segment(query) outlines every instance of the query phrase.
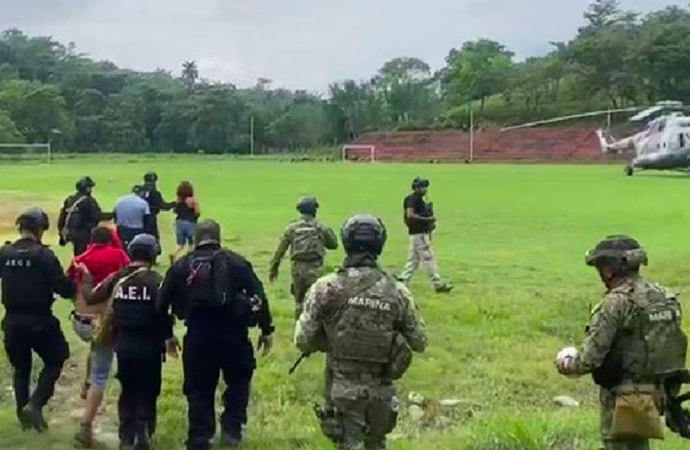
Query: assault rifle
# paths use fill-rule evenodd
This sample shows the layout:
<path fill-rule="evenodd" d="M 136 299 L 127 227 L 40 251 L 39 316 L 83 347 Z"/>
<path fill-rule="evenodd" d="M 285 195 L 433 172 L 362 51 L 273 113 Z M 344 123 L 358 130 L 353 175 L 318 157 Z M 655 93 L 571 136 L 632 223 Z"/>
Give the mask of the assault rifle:
<path fill-rule="evenodd" d="M 680 395 L 676 395 L 680 385 L 690 382 L 690 373 L 687 371 L 682 371 L 664 381 L 664 388 L 667 398 L 666 406 L 664 414 L 667 427 L 672 431 L 676 433 L 683 438 L 690 439 L 690 410 L 682 408 L 684 402 L 690 400 L 690 391 Z"/>

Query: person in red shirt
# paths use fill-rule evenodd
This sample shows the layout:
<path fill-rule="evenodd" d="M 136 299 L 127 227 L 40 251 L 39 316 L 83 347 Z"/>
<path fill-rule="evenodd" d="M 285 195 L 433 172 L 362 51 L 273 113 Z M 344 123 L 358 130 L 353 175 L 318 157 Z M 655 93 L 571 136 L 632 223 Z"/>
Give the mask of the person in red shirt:
<path fill-rule="evenodd" d="M 122 250 L 125 250 L 121 241 L 115 225 L 112 224 L 107 226 L 108 231 L 109 230 L 111 237 L 111 244 L 114 248 Z"/>
<path fill-rule="evenodd" d="M 72 324 L 75 332 L 82 340 L 91 344 L 90 353 L 87 362 L 87 369 L 86 378 L 82 392 L 82 398 L 86 400 L 86 405 L 79 432 L 75 436 L 76 443 L 85 448 L 90 448 L 94 445 L 93 428 L 93 423 L 99 407 L 102 402 L 113 359 L 113 349 L 102 346 L 92 342 L 94 337 L 94 320 L 97 314 L 101 313 L 104 305 L 88 306 L 81 294 L 81 290 L 78 290 L 75 308 L 71 315 Z M 82 279 L 82 272 L 78 267 L 85 266 L 93 278 L 95 283 L 100 283 L 112 274 L 129 265 L 130 259 L 123 249 L 117 233 L 112 228 L 104 227 L 97 227 L 92 230 L 90 243 L 85 252 L 74 258 L 67 271 L 68 277 L 80 287 Z"/>

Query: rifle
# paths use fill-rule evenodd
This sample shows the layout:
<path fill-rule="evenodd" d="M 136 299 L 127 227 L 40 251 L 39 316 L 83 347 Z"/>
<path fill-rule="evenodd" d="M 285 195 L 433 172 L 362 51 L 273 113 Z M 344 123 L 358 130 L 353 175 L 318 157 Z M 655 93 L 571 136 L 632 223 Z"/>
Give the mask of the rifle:
<path fill-rule="evenodd" d="M 295 362 L 289 370 L 289 375 L 292 375 L 303 361 L 305 359 L 310 355 L 304 353 L 300 355 L 300 356 Z"/>
<path fill-rule="evenodd" d="M 665 411 L 665 421 L 668 428 L 683 438 L 690 439 L 690 410 L 684 409 L 682 404 L 686 401 L 690 400 L 690 391 L 680 395 L 674 394 L 679 390 L 679 386 L 690 381 L 690 374 L 686 371 L 682 371 L 664 382 L 664 389 L 666 393 L 667 399 Z"/>

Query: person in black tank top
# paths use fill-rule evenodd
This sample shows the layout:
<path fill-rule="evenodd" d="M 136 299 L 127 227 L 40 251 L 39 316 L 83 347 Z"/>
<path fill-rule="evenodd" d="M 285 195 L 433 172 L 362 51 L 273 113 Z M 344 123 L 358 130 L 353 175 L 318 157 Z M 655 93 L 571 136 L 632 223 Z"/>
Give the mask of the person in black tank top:
<path fill-rule="evenodd" d="M 173 209 L 176 216 L 175 222 L 176 242 L 177 246 L 173 254 L 170 255 L 171 266 L 182 251 L 187 247 L 191 248 L 193 244 L 193 236 L 196 224 L 200 216 L 199 204 L 197 200 L 194 196 L 194 191 L 192 186 L 188 181 L 184 181 L 179 184 L 177 191 L 177 200 Z"/>

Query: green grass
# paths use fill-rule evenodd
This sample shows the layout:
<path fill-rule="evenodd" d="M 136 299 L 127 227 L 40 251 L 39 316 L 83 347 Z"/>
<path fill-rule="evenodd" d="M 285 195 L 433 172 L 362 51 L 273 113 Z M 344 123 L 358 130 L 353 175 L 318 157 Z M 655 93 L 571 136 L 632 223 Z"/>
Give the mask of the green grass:
<path fill-rule="evenodd" d="M 97 181 L 95 194 L 101 205 L 111 205 L 150 169 L 158 171 L 162 191 L 170 198 L 179 179 L 190 179 L 197 190 L 204 216 L 221 221 L 227 245 L 250 258 L 262 277 L 267 279 L 267 265 L 283 227 L 295 216 L 294 204 L 299 195 L 316 193 L 321 204 L 320 219 L 338 228 L 347 216 L 363 211 L 382 216 L 390 235 L 381 263 L 393 271 L 403 266 L 408 242 L 402 223 L 401 203 L 413 176 L 422 175 L 432 179 L 431 194 L 439 220 L 434 243 L 442 274 L 454 281 L 457 289 L 449 296 L 435 295 L 421 271 L 411 286 L 428 328 L 430 346 L 399 384 L 404 406 L 409 391 L 419 392 L 429 399 L 460 398 L 468 404 L 450 412 L 447 419 L 421 424 L 411 422 L 404 408 L 390 448 L 408 450 L 469 448 L 481 450 L 595 449 L 598 441 L 597 390 L 588 378 L 572 381 L 557 375 L 552 361 L 560 347 L 580 341 L 590 308 L 603 293 L 597 275 L 584 264 L 584 252 L 606 234 L 625 232 L 637 237 L 650 252 L 649 277 L 681 291 L 688 287 L 687 262 L 690 257 L 689 210 L 690 179 L 681 175 L 642 174 L 628 179 L 617 166 L 498 166 L 289 164 L 194 158 L 136 160 L 128 157 L 97 166 L 92 159 L 46 166 L 3 166 L 0 178 L 0 228 L 9 233 L 18 208 L 34 203 L 49 209 L 53 216 L 78 177 L 89 175 Z M 331 448 L 321 435 L 310 405 L 321 398 L 323 356 L 311 357 L 290 378 L 286 373 L 298 354 L 292 344 L 293 323 L 287 263 L 283 265 L 278 283 L 268 288 L 277 327 L 276 348 L 272 355 L 260 359 L 253 387 L 246 449 Z M 69 449 L 77 421 L 68 415 L 79 403 L 74 397 L 81 367 L 71 367 L 47 415 L 58 422 L 45 438 L 17 431 L 11 403 L 9 370 L 4 355 L 0 353 L 0 449 Z M 186 429 L 186 404 L 181 392 L 181 365 L 177 360 L 166 364 L 158 441 L 160 449 L 181 449 Z M 59 300 L 55 311 L 64 322 L 78 364 L 85 348 L 67 327 L 68 302 Z M 570 394 L 583 404 L 578 409 L 563 409 L 552 405 L 553 396 Z M 172 248 L 171 215 L 161 216 L 165 249 Z M 117 383 L 112 381 L 107 428 L 113 430 Z M 670 438 L 654 448 L 669 450 L 687 449 L 679 439 Z M 335 267 L 343 256 L 340 250 L 329 255 L 328 264 Z M 54 245 L 58 238 L 52 229 L 47 241 Z M 55 246 L 65 264 L 69 253 Z"/>

